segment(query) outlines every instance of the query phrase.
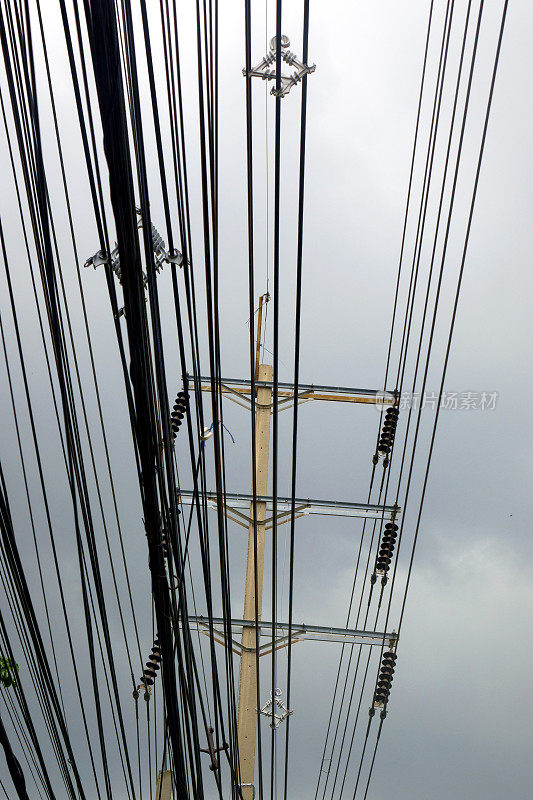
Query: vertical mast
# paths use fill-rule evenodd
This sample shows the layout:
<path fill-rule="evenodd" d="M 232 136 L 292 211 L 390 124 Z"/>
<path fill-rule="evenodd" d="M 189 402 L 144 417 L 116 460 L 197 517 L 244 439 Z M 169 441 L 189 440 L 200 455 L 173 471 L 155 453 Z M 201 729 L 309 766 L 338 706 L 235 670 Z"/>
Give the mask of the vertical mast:
<path fill-rule="evenodd" d="M 254 504 L 252 500 L 250 514 L 243 619 L 251 622 L 242 629 L 242 651 L 240 667 L 238 713 L 237 724 L 241 787 L 244 800 L 253 800 L 257 715 L 257 676 L 256 628 L 261 617 L 262 607 L 265 535 L 266 501 L 256 501 L 255 506 L 256 517 L 254 526 Z M 255 424 L 255 485 L 257 497 L 266 497 L 268 489 L 268 474 L 272 386 L 257 388 Z M 259 363 L 263 297 L 260 297 L 256 357 L 256 381 L 272 383 L 272 366 Z M 256 577 L 257 581 L 257 598 L 256 593 Z"/>

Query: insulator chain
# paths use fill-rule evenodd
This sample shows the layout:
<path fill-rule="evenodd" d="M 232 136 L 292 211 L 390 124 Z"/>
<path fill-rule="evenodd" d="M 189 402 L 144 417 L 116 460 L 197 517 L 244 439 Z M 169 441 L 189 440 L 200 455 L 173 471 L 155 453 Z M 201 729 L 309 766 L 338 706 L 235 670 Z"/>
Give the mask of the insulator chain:
<path fill-rule="evenodd" d="M 397 656 L 392 650 L 384 652 L 382 658 L 381 667 L 374 696 L 373 708 L 385 708 L 388 702 Z"/>
<path fill-rule="evenodd" d="M 160 668 L 162 657 L 158 638 L 156 638 L 142 674 L 139 685 L 134 693 L 135 700 L 139 695 L 139 691 L 143 688 L 145 693 L 144 696 L 147 701 L 149 699 L 151 691 L 151 686 L 153 686 L 156 675 Z"/>
<path fill-rule="evenodd" d="M 376 453 L 373 457 L 373 463 L 377 464 L 380 457 L 384 457 L 383 466 L 385 469 L 389 463 L 389 454 L 392 448 L 395 436 L 399 413 L 398 407 L 389 407 L 386 412 L 383 426 Z"/>
<path fill-rule="evenodd" d="M 179 391 L 171 413 L 170 418 L 172 434 L 172 442 L 174 442 L 186 412 L 189 395 L 183 391 Z"/>
<path fill-rule="evenodd" d="M 383 575 L 382 584 L 385 585 L 387 581 L 387 576 L 393 557 L 395 544 L 398 533 L 398 525 L 394 522 L 387 522 L 384 528 L 384 532 L 380 544 L 379 554 L 376 559 L 375 569 L 371 579 L 372 585 L 377 581 L 377 574 Z"/>

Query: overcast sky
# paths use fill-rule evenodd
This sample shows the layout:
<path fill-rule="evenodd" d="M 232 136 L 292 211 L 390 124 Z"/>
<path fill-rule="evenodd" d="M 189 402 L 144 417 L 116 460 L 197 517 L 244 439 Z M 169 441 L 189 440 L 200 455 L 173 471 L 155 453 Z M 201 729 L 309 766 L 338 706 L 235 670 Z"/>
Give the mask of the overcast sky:
<path fill-rule="evenodd" d="M 446 382 L 446 391 L 498 394 L 495 409 L 442 410 L 392 691 L 368 800 L 479 800 L 524 799 L 530 795 L 532 694 L 525 669 L 533 655 L 528 625 L 533 596 L 530 574 L 532 551 L 527 500 L 533 475 L 526 411 L 533 387 L 531 373 L 532 115 L 527 104 L 533 65 L 533 10 L 527 0 L 511 0 Z M 301 378 L 304 382 L 382 389 L 406 197 L 429 2 L 311 2 L 309 58 L 318 68 L 308 81 L 308 131 L 303 282 Z M 243 18 L 241 4 L 220 0 L 220 303 L 223 376 L 248 375 L 248 312 Z M 92 730 L 94 723 L 72 516 L 3 128 L 0 205 L 48 490 Z M 103 272 L 90 269 L 81 272 L 144 658 L 151 648 L 151 612 L 146 547 L 126 403 Z M 301 407 L 297 495 L 340 500 L 365 501 L 379 417 L 373 407 L 309 403 Z M 344 626 L 362 521 L 314 516 L 297 522 L 294 621 Z M 305 641 L 294 648 L 292 692 L 290 795 L 293 800 L 314 798 L 340 645 Z M 428 390 L 437 392 L 503 0 L 486 1 L 449 251 Z M 115 561 L 120 557 L 76 277 L 43 69 L 39 71 L 45 160 L 64 277 Z M 80 263 L 99 249 L 57 2 L 43 2 Z M 0 304 L 51 614 L 59 642 L 61 683 L 72 736 L 85 772 L 80 717 L 67 653 L 47 532 L 2 265 Z M 280 380 L 292 380 L 300 85 L 282 102 Z M 272 236 L 274 100 L 258 80 L 254 83 L 256 292 L 273 291 Z M 201 254 L 202 223 L 195 66 L 194 2 L 183 0 L 179 11 L 193 240 L 200 310 L 204 303 Z M 36 576 L 35 556 L 7 383 L 1 379 L 1 453 L 18 541 L 29 576 Z M 225 403 L 225 423 L 236 441 L 226 440 L 227 490 L 250 492 L 249 417 L 241 408 Z M 128 726 L 134 719 L 130 681 L 100 522 L 97 531 Z M 180 387 L 170 270 L 166 266 L 159 278 L 170 398 Z M 466 1 L 457 0 L 450 44 L 449 74 L 443 97 L 443 134 L 438 141 L 435 172 L 441 174 Z M 423 425 L 411 507 L 406 510 L 406 545 L 397 570 L 400 589 L 405 582 L 431 422 L 429 411 Z M 445 2 L 436 0 L 421 131 L 421 153 L 425 152 Z M 233 616 L 242 616 L 246 531 L 230 526 Z M 274 3 L 258 2 L 253 4 L 252 61 L 259 62 L 275 29 Z M 153 221 L 165 238 L 153 132 L 145 123 Z M 280 415 L 280 495 L 290 495 L 291 411 Z M 169 146 L 157 4 L 149 4 L 166 150 Z M 283 29 L 297 55 L 301 55 L 301 1 L 283 2 Z M 287 615 L 288 525 L 279 530 L 279 614 Z M 185 441 L 176 444 L 183 485 L 190 487 Z M 343 797 L 352 796 L 360 749 L 355 749 Z M 272 363 L 272 311 L 269 307 L 264 361 Z M 118 761 L 112 767 L 117 797 L 126 797 Z M 429 205 L 428 229 L 434 221 L 439 185 L 437 179 Z M 270 603 L 270 546 L 268 541 L 264 607 Z M 418 161 L 413 195 L 419 199 L 423 156 Z M 406 252 L 412 257 L 415 226 L 409 223 Z M 202 333 L 203 373 L 208 373 L 207 337 Z M 427 275 L 431 240 L 422 253 L 422 274 Z M 285 661 L 280 658 L 279 686 L 286 692 Z M 262 693 L 268 700 L 269 665 L 265 665 Z M 199 579 L 197 550 L 192 548 L 193 574 Z M 395 603 L 389 628 L 398 624 L 398 607 Z M 206 770 L 207 797 L 216 797 Z M 6 80 L 2 65 L 0 83 L 6 103 Z M 132 624 L 128 618 L 128 637 L 135 652 Z M 37 586 L 33 602 L 42 606 Z"/>

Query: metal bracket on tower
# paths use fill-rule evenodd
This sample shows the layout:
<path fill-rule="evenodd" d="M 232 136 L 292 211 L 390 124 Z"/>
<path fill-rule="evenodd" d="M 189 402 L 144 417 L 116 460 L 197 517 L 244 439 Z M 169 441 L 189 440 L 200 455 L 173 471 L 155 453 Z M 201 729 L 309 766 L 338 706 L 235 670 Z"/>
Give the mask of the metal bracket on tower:
<path fill-rule="evenodd" d="M 297 84 L 306 74 L 310 74 L 314 72 L 316 68 L 315 64 L 309 66 L 298 59 L 295 54 L 288 50 L 291 42 L 287 36 L 281 35 L 281 60 L 296 70 L 290 75 L 281 75 L 281 87 L 279 91 L 274 87 L 271 90 L 271 94 L 282 98 L 288 94 L 291 88 Z M 243 68 L 243 76 L 258 77 L 264 80 L 277 80 L 277 75 L 275 69 L 270 69 L 271 65 L 275 65 L 277 54 L 277 38 L 275 35 L 270 42 L 270 50 L 258 65 L 249 71 Z"/>
<path fill-rule="evenodd" d="M 270 699 L 259 709 L 259 713 L 265 716 L 273 718 L 270 724 L 270 728 L 277 729 L 281 723 L 289 716 L 295 713 L 287 708 L 280 698 L 282 693 L 281 689 L 276 688 L 273 698 L 271 689 L 270 694 Z M 276 713 L 276 709 L 280 709 L 281 713 Z"/>
<path fill-rule="evenodd" d="M 158 273 L 163 267 L 165 262 L 171 263 L 181 267 L 184 263 L 183 255 L 175 248 L 171 251 L 167 252 L 165 248 L 165 242 L 155 226 L 151 222 L 151 234 L 155 268 Z M 108 258 L 104 250 L 100 250 L 84 262 L 84 267 L 87 268 L 92 266 L 94 269 L 103 264 L 109 263 L 120 283 L 121 277 L 120 257 L 118 244 L 116 243 Z M 136 212 L 138 219 L 137 228 L 142 230 L 142 213 L 140 208 L 136 208 Z M 145 289 L 148 281 L 146 274 L 143 271 L 143 282 Z"/>

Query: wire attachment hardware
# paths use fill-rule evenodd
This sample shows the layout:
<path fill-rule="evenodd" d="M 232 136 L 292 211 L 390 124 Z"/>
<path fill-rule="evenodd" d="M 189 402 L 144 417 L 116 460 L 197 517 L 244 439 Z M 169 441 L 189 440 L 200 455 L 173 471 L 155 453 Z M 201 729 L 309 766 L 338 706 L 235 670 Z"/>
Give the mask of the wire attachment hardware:
<path fill-rule="evenodd" d="M 215 747 L 213 737 L 214 731 L 213 727 L 209 727 L 207 732 L 208 738 L 208 748 L 200 748 L 200 752 L 206 753 L 210 755 L 211 761 L 209 768 L 211 771 L 215 771 L 219 770 L 219 762 L 217 756 L 218 753 L 229 749 L 229 744 L 225 742 L 219 747 Z"/>
<path fill-rule="evenodd" d="M 296 55 L 289 50 L 290 40 L 287 36 L 281 35 L 281 60 L 296 70 L 290 75 L 281 75 L 281 87 L 279 91 L 274 86 L 271 90 L 271 94 L 283 98 L 289 93 L 290 89 L 298 83 L 305 75 L 313 73 L 316 68 L 315 64 L 309 66 L 298 59 Z M 270 42 L 270 50 L 257 66 L 251 69 L 248 73 L 245 68 L 242 72 L 244 77 L 258 77 L 264 80 L 277 80 L 277 75 L 275 69 L 270 69 L 271 65 L 275 65 L 277 54 L 277 38 L 275 35 Z"/>
<path fill-rule="evenodd" d="M 289 716 L 293 714 L 294 712 L 288 709 L 280 698 L 282 693 L 282 689 L 276 688 L 273 698 L 271 689 L 270 694 L 270 698 L 259 711 L 260 714 L 273 718 L 270 724 L 270 728 L 277 729 L 281 723 Z M 276 713 L 275 709 L 280 709 L 282 713 L 280 714 Z"/>

